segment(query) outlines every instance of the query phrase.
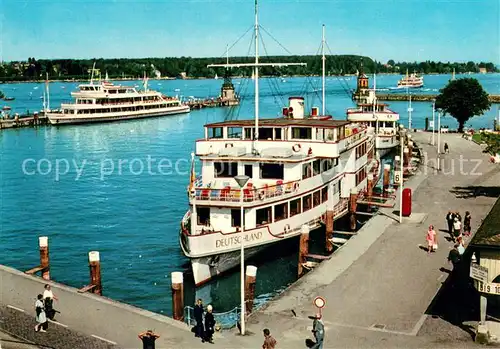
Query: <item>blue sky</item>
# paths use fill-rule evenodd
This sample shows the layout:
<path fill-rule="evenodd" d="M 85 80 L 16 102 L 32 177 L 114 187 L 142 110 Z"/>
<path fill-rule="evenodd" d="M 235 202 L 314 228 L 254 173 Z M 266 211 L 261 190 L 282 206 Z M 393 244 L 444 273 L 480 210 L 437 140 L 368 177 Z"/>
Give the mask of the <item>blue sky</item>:
<path fill-rule="evenodd" d="M 254 23 L 253 0 L 238 1 L 234 0 L 113 0 L 0 0 L 0 53 L 4 61 L 25 59 L 29 57 L 44 58 L 149 57 L 183 56 L 206 57 L 224 56 L 226 44 L 232 44 Z M 497 65 L 500 61 L 500 6 L 498 0 L 392 0 L 324 0 L 318 1 L 296 0 L 260 0 L 260 24 L 293 54 L 316 54 L 321 43 L 321 24 L 326 24 L 327 41 L 333 54 L 363 54 L 384 62 L 390 59 L 405 61 L 437 60 L 446 61 L 492 61 Z M 251 37 L 249 33 L 235 46 L 229 55 L 247 55 Z M 287 54 L 270 36 L 262 33 L 268 54 Z"/>

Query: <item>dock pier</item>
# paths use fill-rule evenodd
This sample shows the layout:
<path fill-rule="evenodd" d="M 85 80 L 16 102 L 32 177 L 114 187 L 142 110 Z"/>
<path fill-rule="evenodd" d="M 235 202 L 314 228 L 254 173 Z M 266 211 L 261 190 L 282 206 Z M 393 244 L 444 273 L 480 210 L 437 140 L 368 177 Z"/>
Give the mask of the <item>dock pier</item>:
<path fill-rule="evenodd" d="M 14 117 L 0 118 L 0 129 L 20 128 L 25 127 L 32 127 L 46 125 L 50 124 L 48 119 L 43 112 L 38 113 L 30 114 L 29 113 L 21 115 L 15 114 Z"/>

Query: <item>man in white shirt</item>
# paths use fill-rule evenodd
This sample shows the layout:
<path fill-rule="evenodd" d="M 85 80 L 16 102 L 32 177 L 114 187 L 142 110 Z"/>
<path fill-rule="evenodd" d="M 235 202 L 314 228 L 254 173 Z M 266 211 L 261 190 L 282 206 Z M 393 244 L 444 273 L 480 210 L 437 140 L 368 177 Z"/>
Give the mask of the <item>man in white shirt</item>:
<path fill-rule="evenodd" d="M 45 308 L 45 312 L 48 318 L 54 321 L 54 317 L 56 312 L 53 308 L 53 301 L 58 299 L 53 293 L 49 284 L 46 284 L 44 288 L 45 288 L 43 295 L 44 302 Z"/>

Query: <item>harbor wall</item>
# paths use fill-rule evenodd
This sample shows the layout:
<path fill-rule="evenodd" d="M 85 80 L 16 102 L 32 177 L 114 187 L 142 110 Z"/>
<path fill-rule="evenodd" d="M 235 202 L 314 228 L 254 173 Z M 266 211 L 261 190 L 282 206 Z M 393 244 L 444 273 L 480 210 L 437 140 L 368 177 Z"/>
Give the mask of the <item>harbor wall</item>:
<path fill-rule="evenodd" d="M 51 281 L 46 281 L 39 277 L 27 275 L 15 269 L 0 264 L 0 282 L 1 286 L 0 301 L 3 305 L 7 305 L 23 310 L 35 318 L 34 302 L 38 294 L 42 294 L 46 283 L 50 284 L 54 294 L 58 298 L 53 307 L 61 313 L 56 313 L 56 320 L 63 326 L 76 330 L 85 334 L 98 336 L 125 347 L 138 347 L 139 341 L 137 337 L 138 333 L 148 329 L 153 329 L 163 337 L 159 344 L 166 345 L 182 342 L 188 333 L 191 337 L 190 328 L 183 323 L 162 315 L 114 301 L 108 298 L 87 293 L 79 293 L 77 289 Z M 59 326 L 54 323 L 48 326 Z"/>
<path fill-rule="evenodd" d="M 377 99 L 385 101 L 409 101 L 409 94 L 377 94 Z M 429 95 L 417 94 L 411 94 L 411 98 L 413 102 L 420 102 L 418 101 L 430 102 L 434 101 L 438 95 L 436 94 Z M 500 95 L 493 95 L 489 94 L 488 96 L 490 103 L 500 103 Z"/>

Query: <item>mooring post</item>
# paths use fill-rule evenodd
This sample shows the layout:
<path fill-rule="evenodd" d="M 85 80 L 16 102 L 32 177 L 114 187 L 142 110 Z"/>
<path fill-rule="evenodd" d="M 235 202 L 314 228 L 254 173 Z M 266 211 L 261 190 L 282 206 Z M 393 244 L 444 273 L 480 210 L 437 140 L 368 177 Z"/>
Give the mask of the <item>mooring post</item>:
<path fill-rule="evenodd" d="M 383 182 L 383 196 L 388 196 L 388 191 L 390 183 L 390 174 L 391 166 L 390 164 L 386 164 L 384 165 Z"/>
<path fill-rule="evenodd" d="M 184 303 L 183 280 L 183 272 L 171 272 L 172 291 L 173 313 L 174 320 L 184 321 Z"/>
<path fill-rule="evenodd" d="M 408 167 L 409 166 L 410 154 L 409 149 L 408 147 L 404 147 L 403 152 L 403 169 Z"/>
<path fill-rule="evenodd" d="M 100 259 L 100 255 L 98 251 L 92 251 L 88 253 L 88 257 L 90 270 L 90 284 L 94 286 L 91 291 L 93 293 L 98 295 L 102 295 L 102 287 L 101 274 Z"/>
<path fill-rule="evenodd" d="M 356 218 L 357 202 L 358 192 L 356 187 L 352 187 L 350 191 L 349 207 L 350 215 L 350 227 L 352 231 L 356 230 L 357 225 Z"/>
<path fill-rule="evenodd" d="M 252 312 L 255 293 L 255 286 L 256 280 L 257 268 L 256 266 L 248 265 L 246 268 L 245 291 L 245 305 L 246 313 L 249 314 Z"/>
<path fill-rule="evenodd" d="M 300 242 L 299 245 L 298 275 L 299 279 L 303 274 L 304 273 L 303 268 L 303 264 L 307 262 L 307 258 L 305 257 L 308 255 L 309 247 L 308 249 L 309 237 L 309 233 L 310 229 L 308 225 L 304 224 L 301 228 Z"/>
<path fill-rule="evenodd" d="M 326 237 L 325 241 L 326 251 L 330 254 L 333 250 L 333 245 L 331 241 L 333 237 L 334 227 L 334 211 L 330 209 L 328 209 L 326 213 Z"/>
<path fill-rule="evenodd" d="M 372 196 L 373 196 L 373 185 L 374 177 L 372 173 L 368 173 L 370 174 L 367 174 L 367 195 L 368 201 L 370 201 Z"/>
<path fill-rule="evenodd" d="M 42 268 L 41 273 L 42 271 L 42 278 L 46 280 L 50 280 L 50 265 L 49 258 L 48 237 L 46 236 L 41 236 L 43 237 L 39 237 L 39 241 L 40 263 L 40 267 Z"/>

